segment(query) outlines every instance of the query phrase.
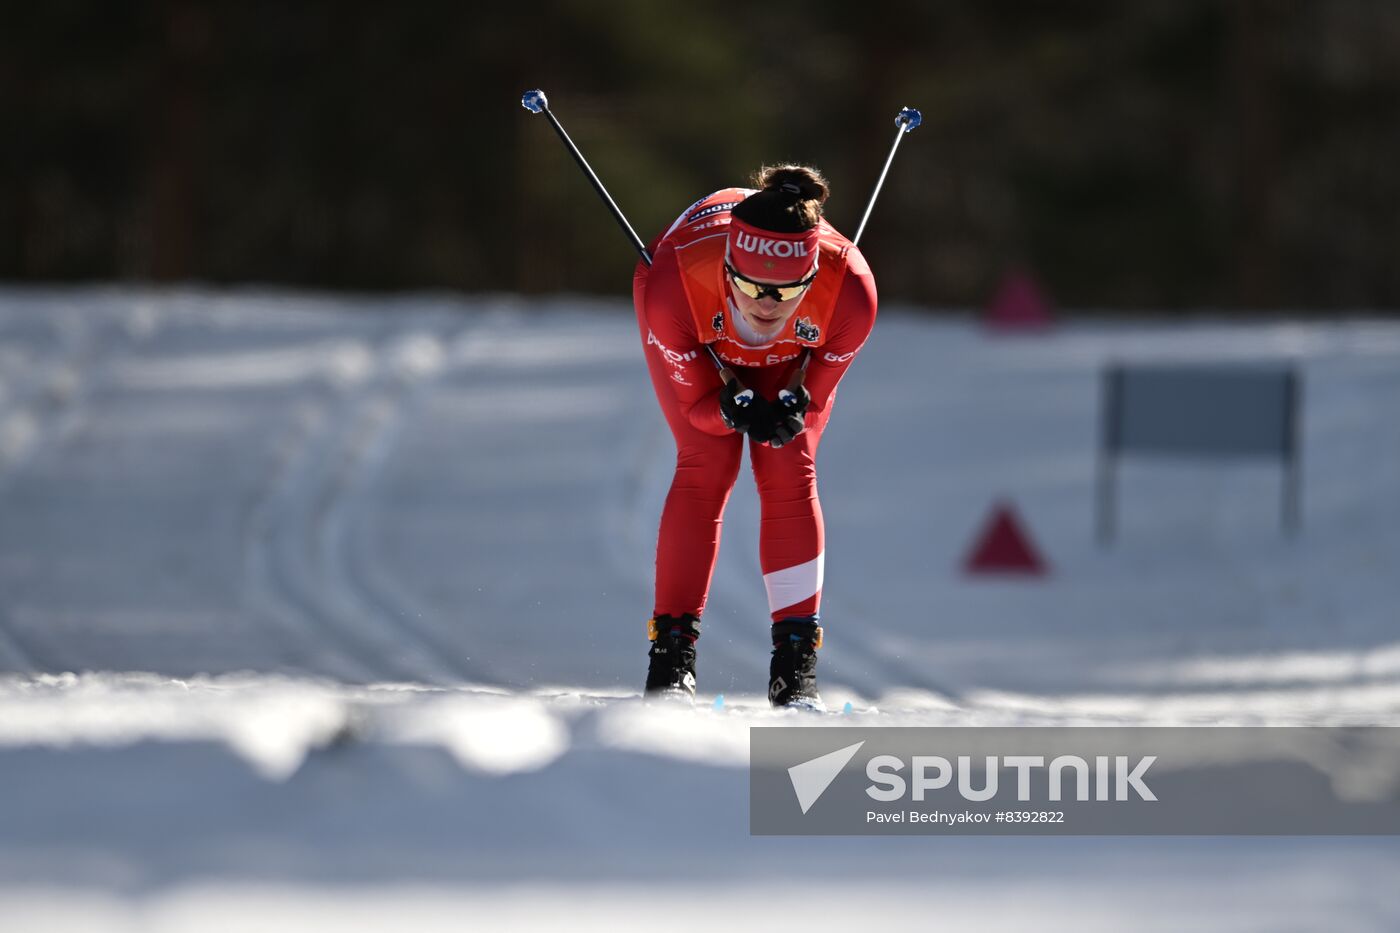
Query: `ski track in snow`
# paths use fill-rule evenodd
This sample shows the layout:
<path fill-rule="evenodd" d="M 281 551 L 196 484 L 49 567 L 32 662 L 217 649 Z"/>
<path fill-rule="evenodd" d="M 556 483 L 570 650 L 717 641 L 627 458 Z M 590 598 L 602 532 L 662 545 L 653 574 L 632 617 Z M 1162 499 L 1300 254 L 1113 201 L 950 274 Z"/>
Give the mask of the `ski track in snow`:
<path fill-rule="evenodd" d="M 406 351 L 417 341 L 423 347 L 438 348 L 442 336 L 421 333 L 371 351 L 368 373 L 341 397 L 329 399 L 311 410 L 299 448 L 254 511 L 260 518 L 250 539 L 250 564 L 282 591 L 282 598 L 326 635 L 339 641 L 353 663 L 344 676 L 360 680 L 391 678 L 432 683 L 463 680 L 464 673 L 456 648 L 434 640 L 410 621 L 412 616 L 381 595 L 354 563 L 350 531 L 398 417 L 432 367 L 416 372 Z"/>
<path fill-rule="evenodd" d="M 847 382 L 821 454 L 828 541 L 823 692 L 838 715 L 814 716 L 766 709 L 767 611 L 757 557 L 757 502 L 746 466 L 730 506 L 700 653 L 701 696 L 693 710 L 639 702 L 657 517 L 673 468 L 670 438 L 652 400 L 630 309 L 586 299 L 333 298 L 289 293 L 33 289 L 0 291 L 0 672 L 0 927 L 89 929 L 179 929 L 194 909 L 246 929 L 264 902 L 304 918 L 301 928 L 352 929 L 396 904 L 423 929 L 462 911 L 507 925 L 576 916 L 579 899 L 641 905 L 609 929 L 656 917 L 653 840 L 680 800 L 688 864 L 745 918 L 694 906 L 694 924 L 770 927 L 779 919 L 757 878 L 800 879 L 813 852 L 835 861 L 835 876 L 810 901 L 827 927 L 857 924 L 880 902 L 893 920 L 928 916 L 989 930 L 1074 914 L 1075 928 L 1396 929 L 1400 913 L 1386 890 L 1400 854 L 1389 840 L 939 840 L 763 840 L 746 836 L 748 728 L 757 725 L 1392 725 L 1400 714 L 1400 630 L 1394 628 L 1400 509 L 1400 324 L 1359 319 L 1337 323 L 1069 323 L 1046 339 L 992 340 L 966 324 L 886 313 Z M 1097 369 L 1106 359 L 1256 359 L 1298 359 L 1305 373 L 1304 535 L 1294 543 L 1275 535 L 1277 469 L 1124 465 L 1120 544 L 1104 553 L 1091 542 Z M 993 497 L 1010 496 L 1055 570 L 1043 583 L 967 582 L 955 569 Z M 881 421 L 891 392 L 907 397 L 931 430 L 901 451 Z M 987 913 L 1009 884 L 1027 907 Z M 530 897 L 534 911 L 512 916 L 511 897 Z M 261 885 L 240 909 L 237 884 Z"/>

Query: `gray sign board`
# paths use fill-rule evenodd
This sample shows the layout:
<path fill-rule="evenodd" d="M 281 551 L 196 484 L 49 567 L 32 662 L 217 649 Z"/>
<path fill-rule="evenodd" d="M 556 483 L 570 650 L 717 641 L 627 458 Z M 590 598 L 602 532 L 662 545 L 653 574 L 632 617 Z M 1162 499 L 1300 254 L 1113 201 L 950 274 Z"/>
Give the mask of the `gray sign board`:
<path fill-rule="evenodd" d="M 1124 455 L 1189 458 L 1267 458 L 1279 460 L 1283 467 L 1282 516 L 1285 530 L 1296 530 L 1299 514 L 1299 423 L 1301 403 L 1301 381 L 1294 366 L 1277 364 L 1196 365 L 1111 365 L 1104 372 L 1098 494 L 1100 539 L 1106 541 L 1115 535 L 1118 461 Z"/>

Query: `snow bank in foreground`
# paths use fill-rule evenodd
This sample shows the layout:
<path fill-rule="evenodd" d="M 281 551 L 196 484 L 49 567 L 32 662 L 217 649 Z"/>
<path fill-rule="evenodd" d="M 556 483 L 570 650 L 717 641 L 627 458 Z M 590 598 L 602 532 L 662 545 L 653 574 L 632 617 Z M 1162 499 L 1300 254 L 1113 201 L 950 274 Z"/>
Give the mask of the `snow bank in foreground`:
<path fill-rule="evenodd" d="M 420 933 L 459 933 L 462 929 L 493 930 L 533 929 L 609 933 L 621 930 L 791 930 L 796 909 L 802 931 L 869 929 L 892 923 L 907 929 L 937 928 L 995 933 L 1071 928 L 1078 933 L 1117 933 L 1126 928 L 1145 933 L 1177 933 L 1181 930 L 1273 933 L 1280 930 L 1390 930 L 1400 913 L 1382 911 L 1352 924 L 1358 912 L 1356 886 L 1304 871 L 1278 876 L 1279 891 L 1268 893 L 1236 875 L 1219 877 L 1198 887 L 1184 906 L 1167 883 L 1146 881 L 1106 889 L 1091 901 L 1056 881 L 1020 886 L 1011 900 L 1002 882 L 930 879 L 920 884 L 860 883 L 834 889 L 817 880 L 799 892 L 756 883 L 705 887 L 679 898 L 671 885 L 529 886 L 453 889 L 410 886 L 365 890 L 193 886 L 132 902 L 94 894 L 31 892 L 6 900 L 0 915 L 10 929 L 60 928 L 70 933 L 221 933 L 273 928 L 342 933 L 404 929 Z"/>
<path fill-rule="evenodd" d="M 644 704 L 638 696 L 598 695 L 555 688 L 524 694 L 468 685 L 452 688 L 405 684 L 354 686 L 274 675 L 243 674 L 178 680 L 150 674 L 91 673 L 0 677 L 0 747 L 121 747 L 147 742 L 220 742 L 267 780 L 290 779 L 311 752 L 351 742 L 388 746 L 439 747 L 470 772 L 503 775 L 545 768 L 572 748 L 606 749 L 731 769 L 748 765 L 748 728 L 755 725 L 1007 726 L 1012 725 L 1299 725 L 1386 724 L 1400 714 L 1400 684 L 1392 681 L 1291 689 L 1270 684 L 1253 690 L 1043 696 L 974 690 L 956 703 L 938 695 L 896 689 L 872 702 L 838 686 L 826 690 L 835 711 L 852 702 L 851 712 L 820 716 L 768 709 L 763 697 L 701 697 L 694 708 Z"/>

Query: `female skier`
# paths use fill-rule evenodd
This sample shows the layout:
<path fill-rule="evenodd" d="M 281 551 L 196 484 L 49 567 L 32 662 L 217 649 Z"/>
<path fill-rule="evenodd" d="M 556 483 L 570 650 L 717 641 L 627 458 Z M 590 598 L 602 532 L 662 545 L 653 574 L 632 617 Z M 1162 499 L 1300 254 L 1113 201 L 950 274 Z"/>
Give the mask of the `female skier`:
<path fill-rule="evenodd" d="M 639 262 L 634 277 L 634 303 L 654 391 L 677 444 L 676 471 L 661 515 L 646 693 L 694 698 L 696 643 L 719 546 L 723 511 L 738 474 L 745 435 L 761 503 L 760 560 L 771 613 L 773 648 L 768 695 L 772 705 L 823 708 L 815 679 L 816 651 L 823 643 L 819 615 L 824 563 L 824 532 L 816 481 L 815 457 L 841 378 L 873 329 L 877 303 L 874 277 L 858 249 L 821 217 L 829 186 L 819 171 L 799 164 L 761 168 L 749 189 L 728 187 L 697 201 L 651 244 L 652 266 Z M 711 348 L 727 367 L 719 372 L 710 355 Z"/>

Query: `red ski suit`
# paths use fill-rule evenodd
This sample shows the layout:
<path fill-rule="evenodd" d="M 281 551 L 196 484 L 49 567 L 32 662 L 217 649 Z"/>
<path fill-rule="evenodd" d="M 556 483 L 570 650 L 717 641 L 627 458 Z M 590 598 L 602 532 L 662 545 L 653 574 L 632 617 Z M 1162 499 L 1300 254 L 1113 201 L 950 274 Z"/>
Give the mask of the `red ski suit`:
<path fill-rule="evenodd" d="M 761 503 L 760 559 L 772 619 L 818 616 L 824 571 L 824 531 L 816 480 L 815 456 L 834 401 L 837 385 L 872 330 L 878 304 L 873 276 L 857 248 L 823 221 L 818 276 L 785 326 L 770 344 L 754 348 L 739 339 L 732 321 L 737 314 L 723 279 L 722 261 L 730 209 L 753 191 L 725 188 L 692 205 L 651 246 L 653 265 L 638 264 L 633 279 L 634 304 L 653 388 L 677 444 L 676 469 L 659 525 L 654 614 L 702 614 L 719 548 L 723 512 L 739 470 L 744 436 L 726 427 L 719 408 L 720 376 L 703 344 L 709 343 L 745 385 L 771 400 L 788 384 L 806 350 L 811 356 L 805 381 L 811 399 L 802 435 L 780 448 L 750 442 L 750 456 Z"/>

